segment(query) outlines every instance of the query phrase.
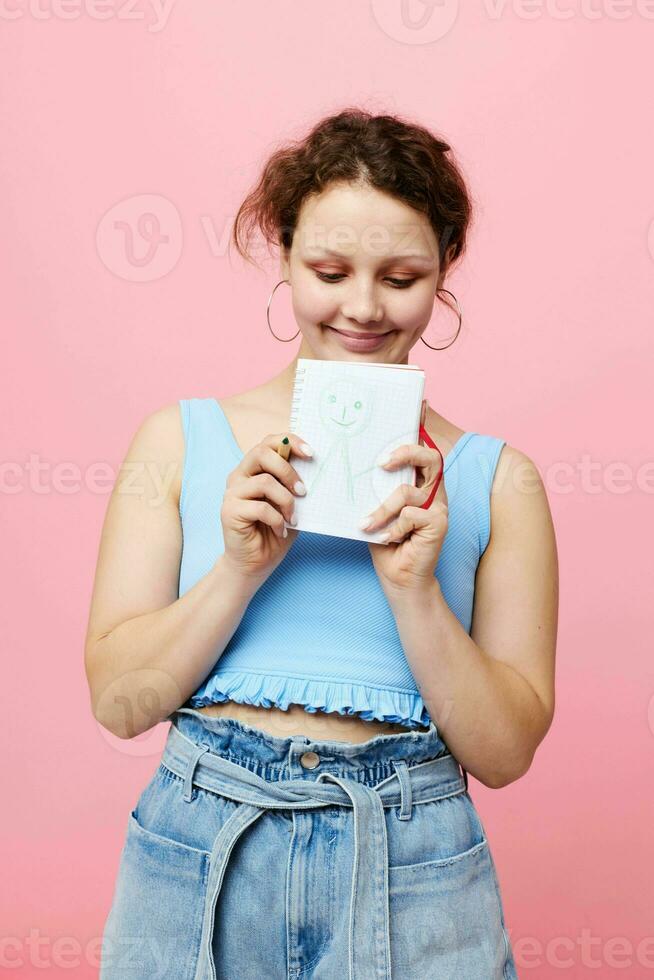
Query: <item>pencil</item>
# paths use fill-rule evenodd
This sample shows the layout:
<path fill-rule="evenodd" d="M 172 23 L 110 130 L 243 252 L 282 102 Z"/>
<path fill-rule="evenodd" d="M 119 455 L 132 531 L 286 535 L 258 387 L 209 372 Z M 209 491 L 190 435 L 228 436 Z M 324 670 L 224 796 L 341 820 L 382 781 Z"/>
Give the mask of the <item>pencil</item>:
<path fill-rule="evenodd" d="M 288 460 L 290 455 L 291 447 L 290 441 L 286 435 L 280 443 L 276 451 L 283 459 Z"/>

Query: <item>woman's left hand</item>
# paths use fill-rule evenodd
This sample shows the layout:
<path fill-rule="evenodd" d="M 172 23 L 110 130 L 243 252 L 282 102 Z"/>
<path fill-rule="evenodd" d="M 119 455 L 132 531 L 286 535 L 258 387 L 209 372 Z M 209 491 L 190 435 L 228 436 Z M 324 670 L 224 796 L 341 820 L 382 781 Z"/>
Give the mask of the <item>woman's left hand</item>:
<path fill-rule="evenodd" d="M 406 444 L 395 449 L 384 469 L 391 470 L 396 466 L 408 464 L 416 467 L 416 486 L 402 484 L 371 514 L 375 521 L 363 532 L 376 531 L 397 515 L 385 528 L 390 534 L 389 544 L 369 542 L 369 547 L 376 572 L 387 595 L 391 596 L 410 590 L 423 588 L 433 582 L 437 563 L 448 526 L 448 504 L 444 481 L 442 477 L 431 505 L 426 510 L 422 506 L 427 500 L 442 471 L 442 457 L 438 450 L 418 444 Z M 423 426 L 427 402 L 423 401 L 421 420 Z"/>

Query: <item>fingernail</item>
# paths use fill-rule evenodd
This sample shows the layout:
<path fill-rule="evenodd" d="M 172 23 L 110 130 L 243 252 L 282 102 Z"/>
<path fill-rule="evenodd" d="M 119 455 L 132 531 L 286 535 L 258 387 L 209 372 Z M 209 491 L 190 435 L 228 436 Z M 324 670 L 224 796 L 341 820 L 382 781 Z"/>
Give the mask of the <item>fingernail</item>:
<path fill-rule="evenodd" d="M 313 451 L 311 447 L 307 444 L 305 443 L 300 443 L 300 448 L 302 452 L 310 456 L 313 456 Z"/>
<path fill-rule="evenodd" d="M 374 521 L 373 517 L 369 515 L 369 516 L 364 519 L 359 525 L 359 530 L 364 530 L 371 525 Z"/>
<path fill-rule="evenodd" d="M 283 531 L 283 537 L 286 538 L 288 534 L 288 530 L 287 530 L 286 526 L 284 526 Z"/>
<path fill-rule="evenodd" d="M 306 488 L 304 484 L 300 481 L 299 481 L 294 484 L 294 489 L 297 494 L 302 495 L 306 494 Z"/>
<path fill-rule="evenodd" d="M 382 466 L 386 465 L 391 459 L 391 453 L 383 453 L 377 460 L 377 465 Z"/>
<path fill-rule="evenodd" d="M 297 523 L 297 517 L 295 513 L 294 513 L 291 515 L 290 522 L 292 525 L 296 525 Z"/>

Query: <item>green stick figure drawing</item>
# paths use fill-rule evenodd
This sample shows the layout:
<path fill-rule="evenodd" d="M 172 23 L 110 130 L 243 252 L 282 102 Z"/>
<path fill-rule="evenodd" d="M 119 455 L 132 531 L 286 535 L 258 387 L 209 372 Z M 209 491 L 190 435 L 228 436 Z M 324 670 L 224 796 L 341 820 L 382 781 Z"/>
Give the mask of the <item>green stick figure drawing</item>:
<path fill-rule="evenodd" d="M 374 395 L 372 387 L 349 381 L 337 381 L 322 389 L 319 396 L 318 410 L 321 424 L 330 438 L 327 448 L 320 453 L 321 461 L 309 488 L 312 491 L 318 488 L 326 470 L 334 467 L 336 472 L 343 474 L 344 485 L 342 489 L 347 499 L 352 502 L 356 502 L 355 489 L 355 481 L 375 468 L 374 462 L 363 469 L 353 472 L 351 458 L 353 437 L 360 435 L 368 426 L 372 418 L 374 403 Z"/>

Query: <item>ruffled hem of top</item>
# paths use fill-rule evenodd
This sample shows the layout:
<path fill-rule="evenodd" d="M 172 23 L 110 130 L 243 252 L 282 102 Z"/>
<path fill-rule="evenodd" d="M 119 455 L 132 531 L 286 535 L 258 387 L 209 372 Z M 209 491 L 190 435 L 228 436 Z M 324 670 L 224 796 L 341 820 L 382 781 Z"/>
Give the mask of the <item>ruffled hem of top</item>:
<path fill-rule="evenodd" d="M 336 712 L 341 715 L 358 716 L 364 720 L 396 723 L 409 728 L 428 727 L 431 720 L 420 694 L 381 690 L 350 682 L 328 682 L 307 678 L 283 676 L 265 676 L 235 672 L 231 677 L 227 675 L 213 676 L 206 681 L 201 691 L 189 699 L 192 706 L 196 708 L 229 700 L 269 708 L 274 706 L 286 712 L 291 704 L 301 704 L 308 713 L 325 712 Z"/>

